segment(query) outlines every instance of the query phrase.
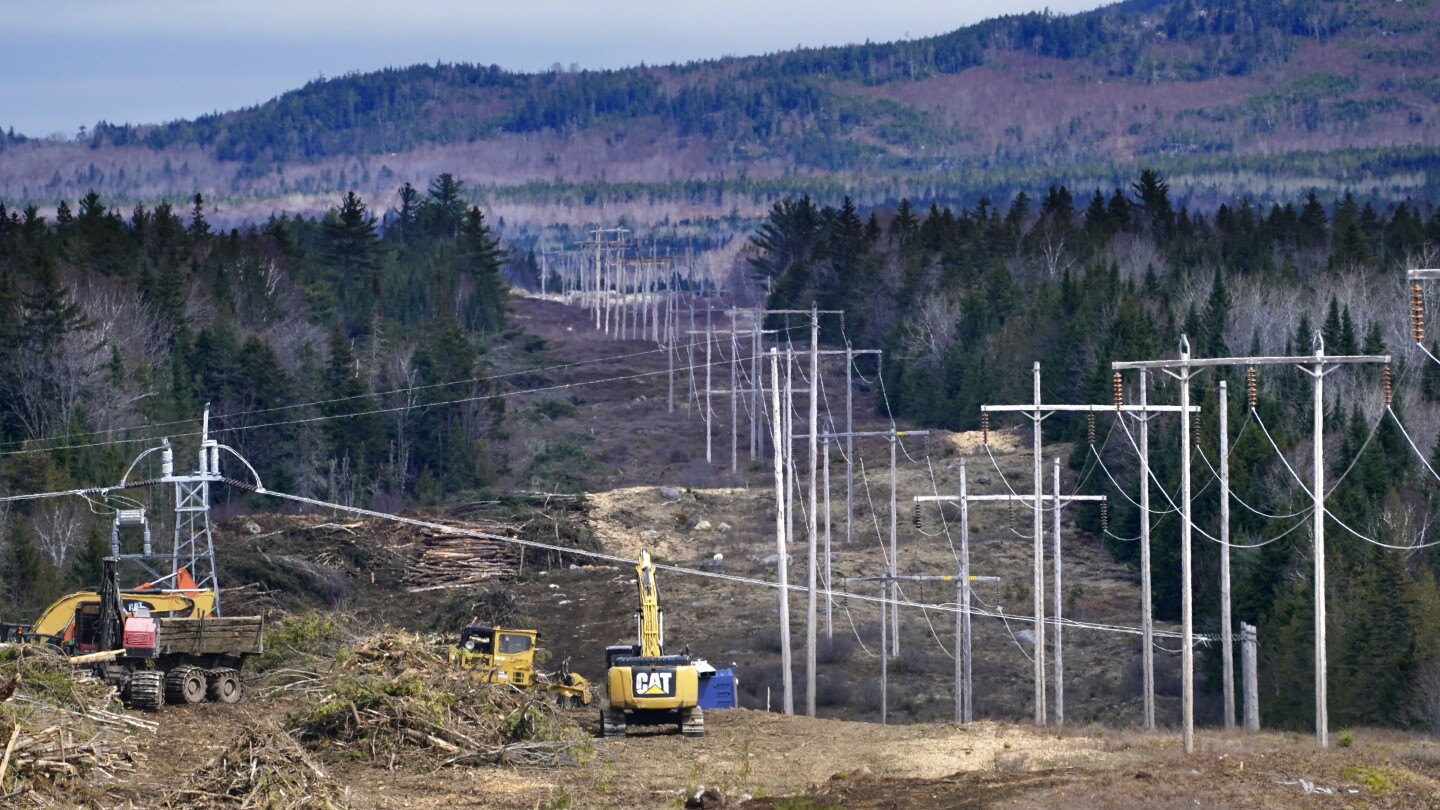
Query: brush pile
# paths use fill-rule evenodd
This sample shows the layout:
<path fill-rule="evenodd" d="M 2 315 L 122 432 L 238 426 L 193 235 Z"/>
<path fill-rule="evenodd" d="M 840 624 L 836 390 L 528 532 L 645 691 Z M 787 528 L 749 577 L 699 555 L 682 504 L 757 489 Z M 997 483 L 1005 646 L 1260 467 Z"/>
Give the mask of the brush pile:
<path fill-rule="evenodd" d="M 542 692 L 523 691 L 509 685 L 484 683 L 447 662 L 446 649 L 411 633 L 384 630 L 342 651 L 327 670 L 314 666 L 301 667 L 317 677 L 293 680 L 287 690 L 306 693 L 314 707 L 289 718 L 299 739 L 314 751 L 342 750 L 348 755 L 393 768 L 397 761 L 414 761 L 417 755 L 437 765 L 497 763 L 555 766 L 571 762 L 589 739 L 574 720 L 556 708 Z"/>
<path fill-rule="evenodd" d="M 137 750 L 139 737 L 155 734 L 159 724 L 116 711 L 118 705 L 114 688 L 73 669 L 61 654 L 45 645 L 0 645 L 0 752 L 0 805 L 30 794 L 41 804 L 49 803 L 45 798 L 62 794 L 72 800 L 118 785 L 142 758 Z"/>
<path fill-rule="evenodd" d="M 299 744 L 288 734 L 274 725 L 267 724 L 245 731 L 218 756 L 194 773 L 187 785 L 170 795 L 164 805 L 168 808 L 265 808 L 269 810 L 299 810 L 303 808 L 322 808 L 326 810 L 339 810 L 348 806 L 343 799 L 343 792 Z"/>

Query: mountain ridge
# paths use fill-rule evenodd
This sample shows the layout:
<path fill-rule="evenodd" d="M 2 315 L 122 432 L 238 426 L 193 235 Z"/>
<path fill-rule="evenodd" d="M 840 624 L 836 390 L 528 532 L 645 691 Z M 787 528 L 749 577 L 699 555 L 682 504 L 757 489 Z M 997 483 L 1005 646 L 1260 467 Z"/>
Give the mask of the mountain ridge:
<path fill-rule="evenodd" d="M 134 126 L 97 123 L 85 142 L 56 143 L 0 136 L 0 198 L 16 204 L 79 196 L 91 188 L 119 202 L 181 197 L 198 191 L 234 210 L 262 209 L 270 199 L 324 209 L 348 189 L 388 202 L 400 186 L 461 167 L 477 201 L 516 209 L 511 220 L 567 220 L 566 208 L 608 206 L 607 216 L 655 217 L 659 207 L 701 216 L 759 216 L 778 195 L 762 186 L 814 192 L 838 183 L 864 205 L 913 198 L 963 201 L 1052 181 L 1106 185 L 1134 175 L 1141 164 L 1166 171 L 1180 201 L 1224 198 L 1238 192 L 1269 199 L 1305 187 L 1393 199 L 1434 189 L 1440 172 L 1413 169 L 1416 155 L 1440 144 L 1440 73 L 1426 56 L 1440 40 L 1440 21 L 1430 0 L 1383 4 L 1346 0 L 1215 2 L 1134 0 L 1074 15 L 1034 13 L 1001 17 L 925 39 L 814 48 L 671 65 L 570 73 L 512 73 L 494 66 L 436 63 L 317 79 L 257 106 L 165 124 Z M 1308 169 L 1308 154 L 1341 156 L 1319 173 Z"/>

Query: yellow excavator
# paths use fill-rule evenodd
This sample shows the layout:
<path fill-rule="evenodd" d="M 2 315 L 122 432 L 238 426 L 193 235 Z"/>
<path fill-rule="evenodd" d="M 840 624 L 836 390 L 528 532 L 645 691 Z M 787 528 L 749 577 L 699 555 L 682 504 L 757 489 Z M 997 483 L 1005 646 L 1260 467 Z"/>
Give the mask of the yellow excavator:
<path fill-rule="evenodd" d="M 80 591 L 63 596 L 51 603 L 32 624 L 0 623 L 0 641 L 11 642 L 30 641 L 55 644 L 71 655 L 97 652 L 97 644 L 94 626 L 100 619 L 102 599 L 101 591 Z M 119 591 L 121 602 L 128 606 L 143 606 L 152 617 L 197 619 L 210 617 L 214 613 L 215 593 L 208 589 L 201 589 L 185 569 L 181 568 L 177 573 L 174 589 L 161 589 L 148 585 Z"/>
<path fill-rule="evenodd" d="M 518 630 L 477 624 L 468 626 L 462 631 L 459 645 L 451 648 L 448 659 L 453 664 L 472 671 L 484 682 L 507 683 L 523 689 L 543 689 L 555 695 L 559 706 L 588 706 L 591 702 L 590 682 L 582 676 L 569 670 L 569 658 L 562 661 L 560 669 L 555 673 L 536 672 L 534 659 L 541 633 L 535 630 Z"/>
<path fill-rule="evenodd" d="M 637 614 L 639 645 L 614 645 L 606 648 L 608 671 L 608 705 L 602 709 L 602 736 L 625 736 L 629 726 L 658 725 L 676 725 L 684 736 L 700 736 L 704 734 L 703 712 L 699 704 L 699 669 L 688 654 L 665 655 L 664 650 L 664 624 L 655 583 L 655 568 L 647 550 L 642 550 L 636 570 L 639 593 L 639 610 Z"/>

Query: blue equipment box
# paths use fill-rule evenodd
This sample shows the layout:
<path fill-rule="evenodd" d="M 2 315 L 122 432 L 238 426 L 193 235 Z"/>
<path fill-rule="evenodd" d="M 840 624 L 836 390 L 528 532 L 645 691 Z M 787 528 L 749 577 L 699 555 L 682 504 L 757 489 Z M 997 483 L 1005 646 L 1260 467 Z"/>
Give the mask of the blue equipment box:
<path fill-rule="evenodd" d="M 736 679 L 733 669 L 727 668 L 713 671 L 713 673 L 703 673 L 698 682 L 699 698 L 699 706 L 703 709 L 720 709 L 737 707 Z"/>

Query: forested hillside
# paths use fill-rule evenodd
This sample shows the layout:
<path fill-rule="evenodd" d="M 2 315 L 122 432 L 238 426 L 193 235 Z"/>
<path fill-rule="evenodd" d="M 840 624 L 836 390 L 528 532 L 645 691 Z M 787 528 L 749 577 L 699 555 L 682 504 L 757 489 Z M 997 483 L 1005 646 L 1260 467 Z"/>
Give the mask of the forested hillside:
<path fill-rule="evenodd" d="M 613 70 L 521 74 L 478 64 L 422 65 L 320 79 L 256 107 L 173 122 L 99 122 L 70 138 L 0 137 L 0 201 L 49 207 L 93 189 L 113 200 L 151 204 L 201 191 L 228 223 L 298 206 L 322 213 L 331 195 L 352 190 L 392 206 L 396 189 L 463 165 L 472 200 L 495 206 L 511 220 L 545 224 L 582 219 L 598 205 L 643 222 L 683 216 L 761 216 L 775 198 L 803 191 L 824 199 L 848 193 L 859 205 L 893 204 L 903 197 L 972 205 L 983 193 L 998 199 L 1056 181 L 1075 187 L 1117 184 L 1149 165 L 1167 173 L 1177 200 L 1212 206 L 1244 192 L 1269 202 L 1312 187 L 1387 201 L 1440 191 L 1434 148 L 1440 141 L 1440 70 L 1432 58 L 1440 31 L 1431 0 L 1378 4 L 1349 0 L 1253 0 L 1244 3 L 1132 0 L 1074 16 L 1037 13 L 1003 17 L 934 37 L 803 50 L 707 62 Z"/>
<path fill-rule="evenodd" d="M 850 340 L 886 349 L 882 383 L 891 409 L 924 425 L 973 430 L 980 428 L 980 405 L 1030 402 L 1032 360 L 1041 360 L 1046 402 L 1110 403 L 1113 395 L 1111 361 L 1176 357 L 1182 333 L 1196 357 L 1313 354 L 1318 333 L 1328 354 L 1393 353 L 1390 377 L 1379 367 L 1346 370 L 1327 377 L 1328 544 L 1332 723 L 1439 726 L 1440 647 L 1433 631 L 1440 619 L 1440 556 L 1431 545 L 1440 528 L 1440 364 L 1414 347 L 1404 269 L 1433 265 L 1440 249 L 1440 214 L 1429 204 L 1400 203 L 1383 209 L 1309 194 L 1265 208 L 1240 198 L 1203 213 L 1174 207 L 1163 177 L 1148 170 L 1126 188 L 1075 194 L 1063 186 L 958 210 L 936 206 L 918 212 L 903 201 L 895 210 L 863 218 L 846 199 L 825 206 L 803 196 L 778 202 L 753 239 L 755 273 L 772 282 L 771 306 L 845 308 Z M 1251 409 L 1245 369 L 1199 376 L 1191 400 L 1204 406 L 1192 455 L 1197 531 L 1217 535 L 1218 380 L 1228 380 L 1231 452 L 1234 542 L 1234 563 L 1236 620 L 1259 624 L 1264 722 L 1303 729 L 1313 719 L 1313 622 L 1308 495 L 1311 382 L 1300 371 L 1261 368 Z M 1047 439 L 1076 442 L 1070 462 L 1091 492 L 1109 495 L 1109 526 L 1094 507 L 1079 519 L 1121 561 L 1138 564 L 1139 509 L 1135 438 L 1106 413 L 1095 422 L 1056 415 L 1045 422 Z M 1180 610 L 1179 522 L 1161 490 L 1179 492 L 1178 424 L 1172 417 L 1151 425 L 1156 614 L 1175 620 Z M 1196 617 L 1202 633 L 1218 628 L 1218 545 L 1196 533 Z M 1176 404 L 1176 384 L 1156 374 L 1149 401 Z M 1212 675 L 1219 672 L 1218 649 L 1204 657 Z M 1393 415 L 1384 405 L 1393 379 Z"/>
<path fill-rule="evenodd" d="M 242 230 L 212 230 L 200 194 L 184 212 L 165 204 L 122 212 L 91 193 L 47 220 L 32 207 L 0 213 L 0 486 L 10 493 L 51 491 L 118 481 L 135 454 L 164 436 L 182 436 L 179 458 L 191 458 L 200 413 L 208 405 L 218 437 L 248 458 L 272 488 L 347 502 L 386 504 L 429 502 L 492 483 L 503 460 L 489 449 L 503 416 L 503 401 L 490 398 L 483 376 L 485 346 L 501 337 L 507 288 L 500 274 L 504 257 L 480 209 L 462 203 L 464 188 L 444 173 L 423 192 L 408 187 L 382 236 L 375 213 L 357 195 L 347 193 L 323 218 L 277 217 Z M 108 523 L 92 518 L 83 501 L 5 505 L 3 565 L 6 585 L 0 599 L 8 614 L 31 615 L 65 584 L 94 584 L 108 540 Z"/>

